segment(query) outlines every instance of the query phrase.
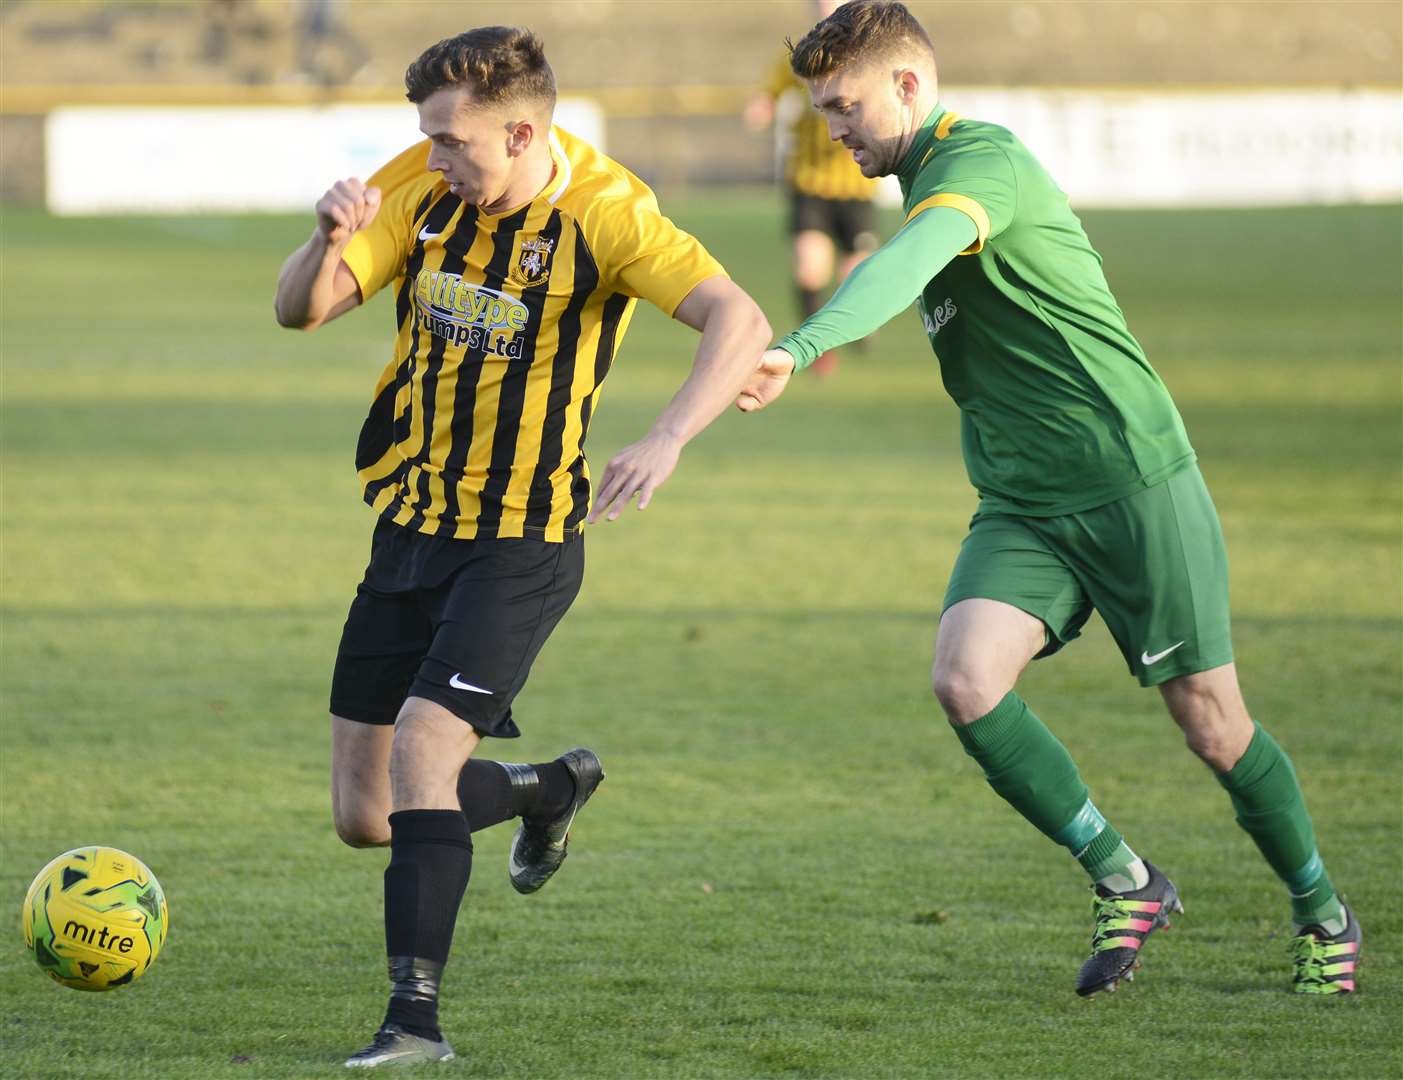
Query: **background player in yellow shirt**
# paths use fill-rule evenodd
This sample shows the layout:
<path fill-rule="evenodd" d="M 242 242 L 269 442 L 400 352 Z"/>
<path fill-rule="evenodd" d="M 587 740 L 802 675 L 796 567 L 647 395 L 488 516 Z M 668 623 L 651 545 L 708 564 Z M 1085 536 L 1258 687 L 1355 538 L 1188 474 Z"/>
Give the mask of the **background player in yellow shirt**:
<path fill-rule="evenodd" d="M 604 775 L 596 755 L 582 748 L 539 766 L 469 760 L 483 736 L 515 737 L 511 706 L 539 650 L 578 592 L 583 572 L 582 526 L 590 503 L 590 477 L 582 446 L 600 388 L 639 297 L 702 333 L 691 373 L 645 437 L 608 462 L 593 516 L 616 517 L 635 494 L 641 510 L 675 467 L 682 447 L 735 399 L 771 338 L 758 308 L 696 240 L 663 217 L 649 188 L 620 165 L 551 123 L 556 87 L 540 41 L 523 28 L 476 29 L 430 47 L 405 74 L 427 140 L 407 150 L 370 179 L 339 181 L 318 201 L 316 230 L 282 267 L 275 304 L 282 325 L 312 330 L 356 307 L 382 287 L 394 288 L 395 343 L 361 433 L 355 459 L 365 498 L 379 513 L 369 564 L 343 630 L 331 691 L 333 812 L 338 833 L 351 846 L 391 846 L 384 886 L 386 940 L 392 989 L 385 1019 L 372 1043 L 345 1063 L 358 1068 L 452 1057 L 438 1026 L 438 986 L 471 867 L 471 831 L 520 815 L 508 867 L 512 883 L 522 893 L 538 890 L 563 861 L 569 825 Z"/>
<path fill-rule="evenodd" d="M 784 181 L 788 206 L 788 225 L 792 240 L 792 272 L 803 319 L 813 315 L 823 303 L 823 294 L 836 274 L 838 283 L 878 245 L 874 199 L 878 181 L 864 177 L 844 147 L 829 138 L 824 118 L 810 106 L 806 87 L 792 72 L 787 48 L 776 60 L 763 90 L 752 97 L 744 114 L 747 125 L 757 131 L 783 119 L 779 105 L 786 97 L 793 106 L 784 140 Z M 820 375 L 830 374 L 837 368 L 837 352 L 828 350 L 810 365 Z M 837 0 L 816 0 L 812 5 L 816 21 L 828 17 L 841 5 Z"/>

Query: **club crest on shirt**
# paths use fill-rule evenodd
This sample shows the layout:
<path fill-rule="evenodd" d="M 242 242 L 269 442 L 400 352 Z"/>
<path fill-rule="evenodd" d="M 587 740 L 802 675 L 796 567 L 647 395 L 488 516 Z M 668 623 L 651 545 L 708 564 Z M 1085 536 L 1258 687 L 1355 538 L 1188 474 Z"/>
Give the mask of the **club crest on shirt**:
<path fill-rule="evenodd" d="M 554 239 L 537 236 L 533 238 L 523 240 L 520 255 L 512 274 L 513 280 L 519 284 L 528 287 L 540 285 L 548 278 L 550 271 L 550 258 L 555 245 Z"/>

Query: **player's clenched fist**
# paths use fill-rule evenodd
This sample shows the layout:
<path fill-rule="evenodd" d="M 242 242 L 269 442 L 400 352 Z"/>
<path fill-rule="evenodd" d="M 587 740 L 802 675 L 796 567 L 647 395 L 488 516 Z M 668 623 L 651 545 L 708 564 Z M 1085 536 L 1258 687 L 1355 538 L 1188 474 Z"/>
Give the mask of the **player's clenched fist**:
<path fill-rule="evenodd" d="M 367 187 L 358 178 L 349 178 L 336 182 L 318 201 L 315 208 L 319 230 L 331 245 L 340 246 L 348 242 L 353 234 L 371 223 L 380 209 L 381 193 L 378 187 Z"/>

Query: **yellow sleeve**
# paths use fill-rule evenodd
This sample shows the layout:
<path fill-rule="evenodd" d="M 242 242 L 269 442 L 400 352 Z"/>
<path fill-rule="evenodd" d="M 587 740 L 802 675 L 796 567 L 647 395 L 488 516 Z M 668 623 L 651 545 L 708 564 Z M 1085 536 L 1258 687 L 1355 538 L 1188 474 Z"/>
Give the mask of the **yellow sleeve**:
<path fill-rule="evenodd" d="M 366 184 L 381 189 L 381 207 L 371 224 L 354 235 L 340 257 L 358 281 L 363 302 L 401 275 L 413 242 L 413 222 L 416 208 L 436 181 L 435 175 L 427 172 L 428 141 L 424 140 L 397 156 L 375 173 Z"/>
<path fill-rule="evenodd" d="M 597 203 L 587 238 L 601 265 L 601 274 L 619 292 L 648 301 L 670 316 L 697 284 L 713 276 L 726 276 L 726 272 L 697 239 L 678 227 L 660 212 L 655 197 L 645 188 L 631 197 L 603 200 Z"/>

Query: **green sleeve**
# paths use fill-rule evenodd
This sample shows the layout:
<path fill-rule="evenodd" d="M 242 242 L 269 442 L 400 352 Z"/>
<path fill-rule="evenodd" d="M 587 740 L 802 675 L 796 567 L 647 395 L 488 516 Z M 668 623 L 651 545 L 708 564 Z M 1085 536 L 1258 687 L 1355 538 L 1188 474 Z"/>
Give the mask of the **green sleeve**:
<path fill-rule="evenodd" d="M 796 370 L 803 370 L 825 351 L 867 336 L 915 302 L 929 281 L 953 259 L 974 244 L 978 239 L 976 223 L 965 212 L 947 207 L 931 207 L 908 222 L 893 238 L 857 266 L 848 276 L 826 304 L 798 328 L 776 344 L 794 357 Z"/>

